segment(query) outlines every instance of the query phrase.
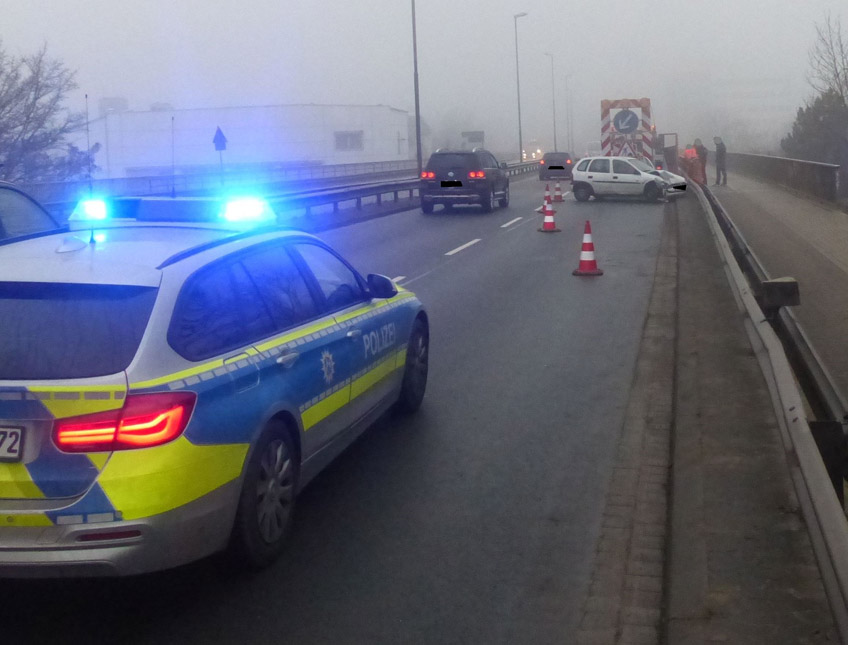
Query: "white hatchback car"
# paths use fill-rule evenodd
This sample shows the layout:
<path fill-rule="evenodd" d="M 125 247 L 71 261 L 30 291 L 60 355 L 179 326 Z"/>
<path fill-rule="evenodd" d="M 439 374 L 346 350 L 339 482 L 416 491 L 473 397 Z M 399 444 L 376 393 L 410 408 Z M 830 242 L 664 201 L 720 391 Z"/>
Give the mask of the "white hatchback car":
<path fill-rule="evenodd" d="M 573 170 L 572 190 L 577 201 L 586 201 L 593 196 L 597 198 L 608 196 L 637 196 L 652 201 L 663 198 L 668 184 L 656 174 L 651 164 L 641 159 L 626 157 L 597 156 L 582 159 Z"/>

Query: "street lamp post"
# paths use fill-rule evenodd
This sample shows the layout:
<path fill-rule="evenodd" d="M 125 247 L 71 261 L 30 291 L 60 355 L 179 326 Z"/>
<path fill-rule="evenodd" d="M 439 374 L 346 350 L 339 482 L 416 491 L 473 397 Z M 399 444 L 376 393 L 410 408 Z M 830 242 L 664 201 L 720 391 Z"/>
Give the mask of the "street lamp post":
<path fill-rule="evenodd" d="M 418 71 L 417 50 L 416 21 L 415 4 L 415 0 L 411 0 L 412 18 L 413 51 L 414 69 L 414 90 L 415 112 L 416 144 L 416 154 L 418 175 L 420 176 L 423 166 L 422 159 L 421 127 L 419 97 L 419 86 Z"/>
<path fill-rule="evenodd" d="M 550 57 L 551 63 L 552 93 L 553 130 L 554 146 L 554 151 L 558 151 L 557 138 L 557 128 L 556 105 L 556 91 L 554 69 L 554 58 L 551 53 L 545 52 L 544 55 Z"/>
<path fill-rule="evenodd" d="M 568 85 L 569 78 L 572 76 L 569 74 L 564 76 L 565 84 L 566 106 L 566 111 L 567 143 L 569 151 L 574 154 L 572 123 L 572 100 Z"/>
<path fill-rule="evenodd" d="M 521 113 L 520 90 L 519 62 L 518 51 L 517 19 L 528 15 L 525 11 L 514 15 L 515 46 L 516 58 L 516 80 L 517 84 L 518 118 L 519 148 L 519 163 L 523 161 L 523 146 L 521 124 Z"/>

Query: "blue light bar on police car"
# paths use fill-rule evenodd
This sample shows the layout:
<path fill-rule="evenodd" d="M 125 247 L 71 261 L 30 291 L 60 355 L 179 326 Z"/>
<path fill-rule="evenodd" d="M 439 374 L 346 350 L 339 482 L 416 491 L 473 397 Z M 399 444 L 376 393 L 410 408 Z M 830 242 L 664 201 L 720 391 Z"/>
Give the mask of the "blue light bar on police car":
<path fill-rule="evenodd" d="M 92 198 L 81 200 L 77 204 L 68 221 L 102 221 L 108 219 L 108 211 L 106 202 L 101 199 Z"/>
<path fill-rule="evenodd" d="M 249 224 L 276 223 L 276 216 L 268 203 L 264 199 L 246 197 L 232 199 L 225 202 L 221 211 L 220 217 L 227 222 L 238 224 Z"/>

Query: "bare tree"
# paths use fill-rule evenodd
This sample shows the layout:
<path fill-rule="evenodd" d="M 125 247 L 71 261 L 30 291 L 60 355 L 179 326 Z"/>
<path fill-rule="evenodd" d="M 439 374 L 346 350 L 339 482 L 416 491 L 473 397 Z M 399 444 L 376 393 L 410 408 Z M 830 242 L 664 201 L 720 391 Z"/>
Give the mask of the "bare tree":
<path fill-rule="evenodd" d="M 73 72 L 57 59 L 48 58 L 46 44 L 33 55 L 16 57 L 6 53 L 0 42 L 0 179 L 15 181 L 33 181 L 70 178 L 81 173 L 81 165 L 87 169 L 90 160 L 88 151 L 83 151 L 82 155 L 65 141 L 68 135 L 84 127 L 85 119 L 83 114 L 70 111 L 63 106 L 67 95 L 77 88 Z"/>
<path fill-rule="evenodd" d="M 848 39 L 844 36 L 840 19 L 827 14 L 823 23 L 816 25 L 816 40 L 809 53 L 811 72 L 809 80 L 811 86 L 821 94 L 832 92 L 841 97 L 843 103 L 848 105 Z"/>

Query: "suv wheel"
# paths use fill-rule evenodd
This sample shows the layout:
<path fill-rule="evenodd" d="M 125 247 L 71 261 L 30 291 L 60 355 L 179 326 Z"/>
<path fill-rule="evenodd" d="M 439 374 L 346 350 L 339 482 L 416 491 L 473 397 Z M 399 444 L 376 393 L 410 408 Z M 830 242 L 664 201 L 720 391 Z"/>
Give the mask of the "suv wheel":
<path fill-rule="evenodd" d="M 498 200 L 500 207 L 505 208 L 509 206 L 510 196 L 510 192 L 509 184 L 507 184 L 504 191 L 504 196 Z"/>
<path fill-rule="evenodd" d="M 592 192 L 590 188 L 584 185 L 579 185 L 573 189 L 574 196 L 577 201 L 583 202 L 588 201 L 592 194 Z"/>
<path fill-rule="evenodd" d="M 494 207 L 495 197 L 494 189 L 493 187 L 489 189 L 488 194 L 483 196 L 482 207 L 484 213 L 491 213 Z"/>

